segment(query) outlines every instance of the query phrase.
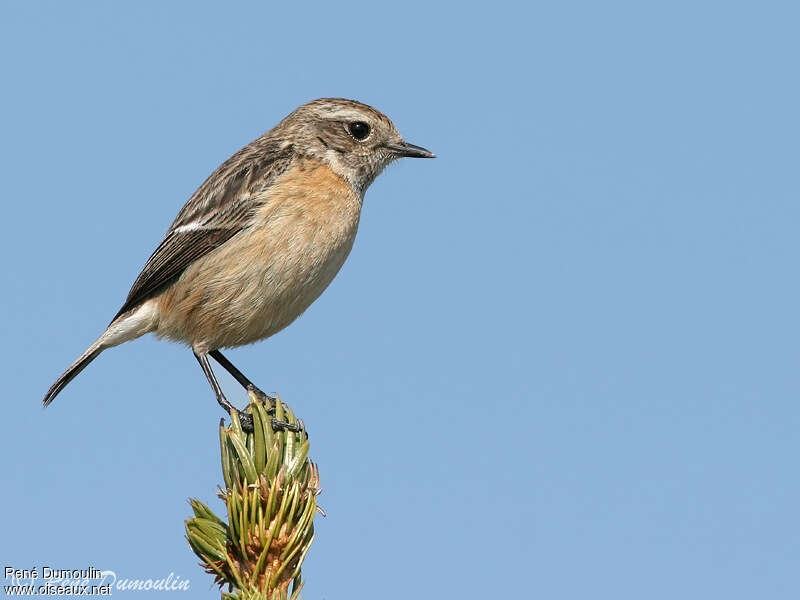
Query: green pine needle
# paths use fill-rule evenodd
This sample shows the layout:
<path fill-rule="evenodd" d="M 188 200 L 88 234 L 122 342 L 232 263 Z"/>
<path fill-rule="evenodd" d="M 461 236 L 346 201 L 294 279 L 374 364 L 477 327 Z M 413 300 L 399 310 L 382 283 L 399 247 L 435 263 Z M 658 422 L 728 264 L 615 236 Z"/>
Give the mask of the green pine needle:
<path fill-rule="evenodd" d="M 193 498 L 189 501 L 195 516 L 185 522 L 187 540 L 206 571 L 214 576 L 220 587 L 229 586 L 229 592 L 222 594 L 222 600 L 295 600 L 302 586 L 301 566 L 314 537 L 313 519 L 317 511 L 316 496 L 320 493 L 318 468 L 308 458 L 309 443 L 303 426 L 290 409 L 278 399 L 272 416 L 269 408 L 251 393 L 249 411 L 253 418 L 254 433 L 243 433 L 237 414 L 232 412 L 231 425 L 227 428 L 220 424 L 221 461 L 225 488 L 218 494 L 227 507 L 228 524 L 216 516 L 207 505 Z M 297 433 L 284 430 L 272 431 L 273 416 L 277 420 L 299 425 L 302 430 Z"/>

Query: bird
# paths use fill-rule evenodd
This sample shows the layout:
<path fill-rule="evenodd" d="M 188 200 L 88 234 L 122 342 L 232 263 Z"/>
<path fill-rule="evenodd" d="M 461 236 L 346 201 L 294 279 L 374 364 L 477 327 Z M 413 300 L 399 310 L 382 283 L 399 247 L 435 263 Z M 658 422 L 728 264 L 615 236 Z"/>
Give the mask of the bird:
<path fill-rule="evenodd" d="M 192 350 L 220 406 L 229 414 L 237 413 L 244 428 L 252 430 L 252 418 L 229 403 L 212 369 L 209 357 L 230 373 L 241 386 L 263 400 L 276 401 L 263 392 L 221 353 L 221 349 L 238 347 L 268 338 L 293 322 L 319 297 L 342 267 L 354 243 L 366 190 L 387 165 L 402 157 L 435 158 L 431 151 L 405 141 L 389 118 L 372 106 L 342 98 L 322 98 L 301 105 L 268 131 L 232 155 L 205 180 L 184 205 L 133 284 L 123 304 L 99 338 L 54 382 L 42 400 L 47 407 L 66 386 L 105 350 L 150 333 L 167 340 L 185 344 Z"/>

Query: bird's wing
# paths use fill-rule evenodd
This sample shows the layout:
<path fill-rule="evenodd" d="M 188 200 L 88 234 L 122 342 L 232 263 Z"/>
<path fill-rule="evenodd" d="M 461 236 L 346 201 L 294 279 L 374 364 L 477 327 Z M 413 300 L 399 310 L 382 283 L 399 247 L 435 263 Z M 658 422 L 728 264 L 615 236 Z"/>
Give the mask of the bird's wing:
<path fill-rule="evenodd" d="M 222 245 L 247 226 L 260 204 L 257 198 L 265 195 L 257 193 L 271 184 L 275 178 L 286 170 L 293 158 L 292 147 L 281 148 L 264 144 L 260 138 L 235 154 L 218 168 L 198 189 L 181 210 L 163 240 L 148 260 L 132 287 L 124 304 L 112 321 L 158 293 L 178 278 L 186 268 L 201 257 Z"/>

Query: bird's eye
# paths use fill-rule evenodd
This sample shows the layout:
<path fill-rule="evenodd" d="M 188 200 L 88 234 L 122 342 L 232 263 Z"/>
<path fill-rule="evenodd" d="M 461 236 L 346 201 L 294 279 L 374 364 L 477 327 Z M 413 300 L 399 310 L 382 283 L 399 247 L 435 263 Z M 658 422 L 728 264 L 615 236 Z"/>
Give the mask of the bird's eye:
<path fill-rule="evenodd" d="M 359 121 L 349 123 L 348 130 L 351 136 L 357 140 L 361 141 L 367 138 L 370 132 L 370 127 L 366 123 Z"/>

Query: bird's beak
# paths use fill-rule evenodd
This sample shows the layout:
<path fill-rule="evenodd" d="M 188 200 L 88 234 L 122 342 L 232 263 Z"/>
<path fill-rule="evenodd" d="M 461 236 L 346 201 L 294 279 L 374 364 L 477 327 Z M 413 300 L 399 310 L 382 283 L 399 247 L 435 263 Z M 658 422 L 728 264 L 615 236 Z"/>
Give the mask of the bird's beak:
<path fill-rule="evenodd" d="M 400 142 L 386 144 L 386 148 L 399 157 L 433 158 L 437 155 L 422 147 L 411 144 L 401 140 Z"/>

